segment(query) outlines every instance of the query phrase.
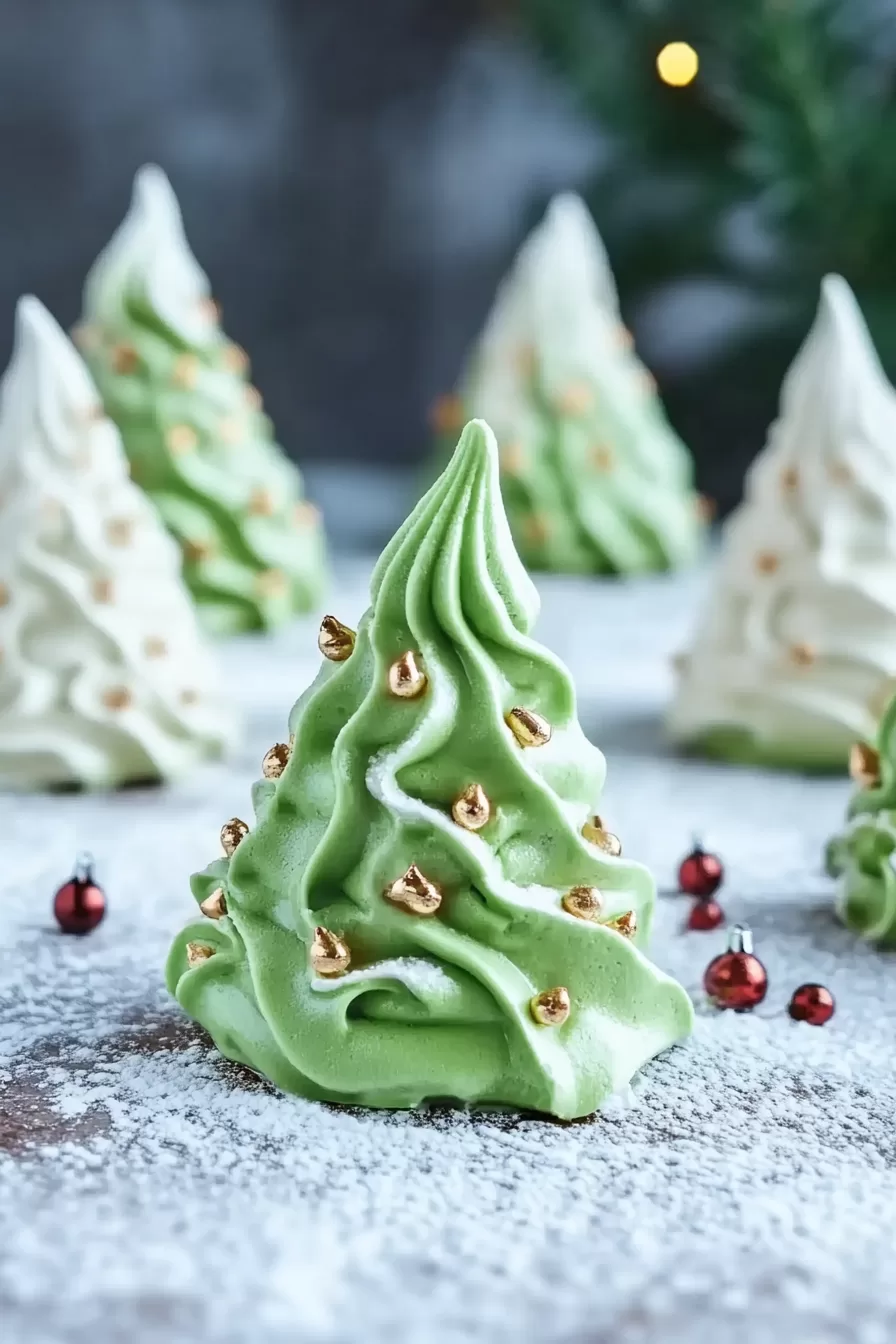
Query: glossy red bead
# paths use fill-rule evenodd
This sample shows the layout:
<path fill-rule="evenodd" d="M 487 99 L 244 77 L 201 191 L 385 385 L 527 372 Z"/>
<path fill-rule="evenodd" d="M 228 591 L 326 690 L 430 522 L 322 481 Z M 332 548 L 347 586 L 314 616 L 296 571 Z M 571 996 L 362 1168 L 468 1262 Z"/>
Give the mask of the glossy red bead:
<path fill-rule="evenodd" d="M 704 988 L 711 999 L 718 1007 L 741 1012 L 748 1011 L 763 1001 L 767 993 L 768 983 L 767 973 L 762 963 L 753 953 L 752 931 L 737 924 L 729 933 L 728 950 L 713 960 L 706 969 L 704 976 Z"/>
<path fill-rule="evenodd" d="M 725 920 L 725 915 L 721 906 L 713 900 L 697 900 L 689 913 L 687 924 L 688 929 L 696 931 L 710 931 L 722 925 Z"/>
<path fill-rule="evenodd" d="M 699 845 L 681 862 L 678 872 L 679 891 L 699 899 L 707 899 L 713 896 L 722 883 L 724 876 L 723 865 L 717 856 L 705 851 Z"/>
<path fill-rule="evenodd" d="M 55 896 L 53 908 L 55 917 L 62 931 L 67 934 L 86 935 L 98 926 L 105 914 L 106 903 L 104 891 L 93 882 L 74 877 L 60 887 Z"/>
<path fill-rule="evenodd" d="M 814 983 L 806 983 L 797 988 L 792 995 L 787 1011 L 794 1020 L 803 1021 L 815 1026 L 820 1026 L 828 1022 L 835 1012 L 835 1001 L 833 995 L 825 986 Z"/>

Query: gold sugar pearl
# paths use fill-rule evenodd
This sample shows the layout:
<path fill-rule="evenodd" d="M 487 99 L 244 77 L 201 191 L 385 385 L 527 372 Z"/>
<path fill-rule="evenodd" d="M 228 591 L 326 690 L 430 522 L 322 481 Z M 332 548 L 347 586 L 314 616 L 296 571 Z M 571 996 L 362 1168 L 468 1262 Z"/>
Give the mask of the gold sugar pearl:
<path fill-rule="evenodd" d="M 356 637 L 355 631 L 345 625 L 332 615 L 326 615 L 321 624 L 318 636 L 318 646 L 320 651 L 329 661 L 342 662 L 349 658 L 354 649 Z"/>
<path fill-rule="evenodd" d="M 244 397 L 247 404 L 253 412 L 260 412 L 263 408 L 263 397 L 258 388 L 250 384 L 244 389 Z"/>
<path fill-rule="evenodd" d="M 799 484 L 799 473 L 796 467 L 791 466 L 784 469 L 781 474 L 781 483 L 782 489 L 786 492 L 790 492 L 796 490 Z"/>
<path fill-rule="evenodd" d="M 491 814 L 491 804 L 481 785 L 477 783 L 471 783 L 452 802 L 452 816 L 455 823 L 464 829 L 474 832 L 478 831 L 488 824 Z"/>
<path fill-rule="evenodd" d="M 429 417 L 431 428 L 436 434 L 446 434 L 459 431 L 465 423 L 465 410 L 461 398 L 454 393 L 443 395 L 437 398 L 430 408 Z"/>
<path fill-rule="evenodd" d="M 211 558 L 215 553 L 215 544 L 209 539 L 185 539 L 182 544 L 183 553 L 186 560 L 193 563 L 201 563 Z"/>
<path fill-rule="evenodd" d="M 189 454 L 196 450 L 198 443 L 198 435 L 192 427 L 186 424 L 178 424 L 169 428 L 165 436 L 165 441 L 168 449 L 174 456 L 181 456 Z"/>
<path fill-rule="evenodd" d="M 211 296 L 204 296 L 198 302 L 198 308 L 201 315 L 207 320 L 212 323 L 220 323 L 222 312 L 220 303 Z"/>
<path fill-rule="evenodd" d="M 715 499 L 708 495 L 699 492 L 695 497 L 695 509 L 698 520 L 705 524 L 711 523 L 715 517 L 717 512 L 717 505 Z"/>
<path fill-rule="evenodd" d="M 545 718 L 533 711 L 520 707 L 514 707 L 505 716 L 505 721 L 519 744 L 524 747 L 536 747 L 544 745 L 551 740 L 552 728 Z"/>
<path fill-rule="evenodd" d="M 612 449 L 606 445 L 601 444 L 596 446 L 591 450 L 590 457 L 592 466 L 597 470 L 604 473 L 609 473 L 614 469 L 615 463 L 614 455 Z"/>
<path fill-rule="evenodd" d="M 622 852 L 621 842 L 617 836 L 605 828 L 600 817 L 596 814 L 582 826 L 582 834 L 585 839 L 612 857 L 619 857 Z"/>
<path fill-rule="evenodd" d="M 167 652 L 167 644 L 164 638 L 157 636 L 148 636 L 144 641 L 144 653 L 147 658 L 158 658 L 166 656 Z"/>
<path fill-rule="evenodd" d="M 306 500 L 301 500 L 296 502 L 293 508 L 293 519 L 296 525 L 303 528 L 310 528 L 319 524 L 320 512 L 316 505 Z"/>
<path fill-rule="evenodd" d="M 102 696 L 102 701 L 105 707 L 116 712 L 126 709 L 133 703 L 133 697 L 131 691 L 125 686 L 117 686 L 106 689 Z"/>
<path fill-rule="evenodd" d="M 500 469 L 506 476 L 516 476 L 521 475 L 525 467 L 525 455 L 519 443 L 511 442 L 502 447 L 499 455 Z"/>
<path fill-rule="evenodd" d="M 215 949 L 205 944 L 190 941 L 186 944 L 186 956 L 188 968 L 194 968 L 215 955 Z"/>
<path fill-rule="evenodd" d="M 229 857 L 233 855 L 241 841 L 249 834 L 249 826 L 238 817 L 233 817 L 222 826 L 220 834 L 220 841 L 225 854 Z"/>
<path fill-rule="evenodd" d="M 247 504 L 247 510 L 250 515 L 257 516 L 271 516 L 275 511 L 276 505 L 272 493 L 264 487 L 256 487 L 251 491 Z"/>
<path fill-rule="evenodd" d="M 272 568 L 258 573 L 255 577 L 255 587 L 259 596 L 263 598 L 275 598 L 284 596 L 288 589 L 288 581 L 285 574 L 280 570 Z"/>
<path fill-rule="evenodd" d="M 128 546 L 132 540 L 135 526 L 133 518 L 114 518 L 107 521 L 105 529 L 108 542 L 112 545 L 118 547 Z"/>
<path fill-rule="evenodd" d="M 262 772 L 264 779 L 275 780 L 279 779 L 286 767 L 290 758 L 291 750 L 290 745 L 283 743 L 276 743 L 266 753 L 262 762 Z"/>
<path fill-rule="evenodd" d="M 213 920 L 217 920 L 227 915 L 227 906 L 224 890 L 220 887 L 216 887 L 207 898 L 200 903 L 199 910 L 207 917 Z"/>
<path fill-rule="evenodd" d="M 181 353 L 175 360 L 172 370 L 172 380 L 175 385 L 184 389 L 193 389 L 198 379 L 200 364 L 197 356 L 190 353 Z"/>
<path fill-rule="evenodd" d="M 385 898 L 410 913 L 419 916 L 433 916 L 438 910 L 442 901 L 442 894 L 438 886 L 425 877 L 416 864 L 411 864 L 405 874 L 393 882 L 384 892 Z"/>
<path fill-rule="evenodd" d="M 114 598 L 114 586 L 113 582 L 109 577 L 99 576 L 93 579 L 91 585 L 91 593 L 94 601 L 101 604 L 108 604 L 113 602 Z"/>
<path fill-rule="evenodd" d="M 817 655 L 815 648 L 811 644 L 801 641 L 795 643 L 790 647 L 789 654 L 791 660 L 796 666 L 803 667 L 807 667 L 812 665 L 816 661 Z"/>
<path fill-rule="evenodd" d="M 582 885 L 571 888 L 562 898 L 563 909 L 572 916 L 583 920 L 594 921 L 598 919 L 602 909 L 603 901 L 599 889 L 595 887 Z"/>
<path fill-rule="evenodd" d="M 868 744 L 857 742 L 851 748 L 849 756 L 849 774 L 851 778 L 860 788 L 867 789 L 878 787 L 881 781 L 880 754 L 874 747 Z"/>
<path fill-rule="evenodd" d="M 530 1011 L 533 1018 L 540 1026 L 562 1026 L 567 1020 L 570 1014 L 571 1006 L 569 991 L 563 986 L 557 986 L 541 992 L 530 1000 Z"/>
<path fill-rule="evenodd" d="M 137 368 L 139 364 L 139 357 L 136 349 L 130 344 L 122 343 L 113 347 L 111 357 L 113 367 L 116 372 L 123 375 L 132 374 Z"/>
<path fill-rule="evenodd" d="M 343 975 L 348 969 L 351 962 L 351 952 L 346 942 L 341 938 L 324 927 L 316 926 L 310 950 L 310 960 L 312 969 L 317 976 L 332 977 Z"/>
<path fill-rule="evenodd" d="M 390 694 L 398 698 L 411 699 L 418 697 L 424 692 L 428 683 L 427 674 L 418 666 L 414 651 L 408 650 L 391 664 L 388 673 L 388 686 Z"/>
<path fill-rule="evenodd" d="M 229 371 L 239 375 L 244 375 L 248 373 L 250 362 L 246 351 L 236 343 L 231 342 L 226 347 L 222 356 L 222 362 Z"/>
<path fill-rule="evenodd" d="M 11 600 L 11 592 L 7 584 L 0 582 L 0 607 L 8 605 Z"/>
<path fill-rule="evenodd" d="M 780 565 L 779 557 L 772 551 L 765 550 L 758 553 L 755 558 L 755 567 L 758 573 L 765 575 L 770 575 L 776 572 Z"/>
<path fill-rule="evenodd" d="M 546 543 L 550 535 L 550 524 L 547 518 L 542 514 L 534 513 L 526 517 L 523 525 L 525 538 L 530 545 L 539 546 Z"/>
<path fill-rule="evenodd" d="M 631 938 L 636 934 L 638 925 L 636 913 L 631 910 L 619 915 L 603 924 L 603 927 L 610 929 L 627 938 Z"/>
<path fill-rule="evenodd" d="M 557 396 L 555 400 L 556 409 L 560 414 L 575 417 L 583 416 L 591 407 L 594 399 L 593 390 L 586 382 L 576 381 L 568 384 Z"/>

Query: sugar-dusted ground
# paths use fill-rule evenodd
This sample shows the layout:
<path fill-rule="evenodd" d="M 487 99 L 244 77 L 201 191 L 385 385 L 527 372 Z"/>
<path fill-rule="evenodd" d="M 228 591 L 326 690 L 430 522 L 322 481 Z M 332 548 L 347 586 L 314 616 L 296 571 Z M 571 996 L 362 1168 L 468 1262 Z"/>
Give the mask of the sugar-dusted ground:
<path fill-rule="evenodd" d="M 695 828 L 724 856 L 730 874 L 723 901 L 731 918 L 751 923 L 772 981 L 767 1005 L 752 1018 L 701 1011 L 694 1039 L 648 1067 L 631 1095 L 597 1119 L 569 1126 L 523 1117 L 347 1112 L 292 1100 L 221 1060 L 162 992 L 160 967 L 173 931 L 193 912 L 186 876 L 215 853 L 221 821 L 247 811 L 249 784 L 317 661 L 312 621 L 274 643 L 247 641 L 224 649 L 233 682 L 249 713 L 248 743 L 232 768 L 212 768 L 175 791 L 126 793 L 110 798 L 2 798 L 3 854 L 0 889 L 0 1336 L 17 1344 L 110 1344 L 124 1340 L 235 1344 L 441 1344 L 460 1339 L 476 1344 L 749 1344 L 778 1335 L 792 1344 L 886 1344 L 896 1338 L 896 962 L 861 946 L 832 919 L 830 886 L 819 870 L 820 847 L 842 815 L 848 782 L 799 780 L 676 760 L 663 748 L 656 717 L 669 687 L 667 658 L 688 628 L 695 582 L 605 586 L 545 580 L 541 637 L 571 664 L 580 688 L 582 723 L 609 756 L 609 783 L 601 811 L 665 887 Z M 94 850 L 110 900 L 109 919 L 86 941 L 59 937 L 49 918 L 49 899 L 81 847 Z M 654 955 L 698 996 L 702 970 L 724 936 L 681 933 L 685 902 L 662 899 Z M 839 1000 L 836 1018 L 823 1030 L 793 1024 L 783 1010 L 792 988 L 808 978 L 827 982 Z M 327 607 L 349 621 L 364 604 L 364 566 L 347 565 Z"/>

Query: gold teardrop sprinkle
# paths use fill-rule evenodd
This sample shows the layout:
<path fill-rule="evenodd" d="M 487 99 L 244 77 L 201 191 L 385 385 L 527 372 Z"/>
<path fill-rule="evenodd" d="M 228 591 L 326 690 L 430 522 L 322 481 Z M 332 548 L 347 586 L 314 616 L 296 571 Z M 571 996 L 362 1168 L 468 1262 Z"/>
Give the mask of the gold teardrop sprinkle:
<path fill-rule="evenodd" d="M 247 505 L 247 509 L 250 515 L 259 516 L 271 516 L 275 511 L 275 502 L 272 493 L 264 487 L 256 487 L 250 494 Z"/>
<path fill-rule="evenodd" d="M 429 416 L 431 428 L 436 434 L 445 434 L 459 431 L 465 423 L 465 412 L 463 403 L 460 397 L 453 393 L 439 396 L 431 406 Z"/>
<path fill-rule="evenodd" d="M 220 841 L 225 854 L 229 857 L 233 855 L 240 843 L 249 832 L 249 827 L 241 818 L 233 817 L 222 826 L 220 834 Z"/>
<path fill-rule="evenodd" d="M 287 577 L 281 570 L 273 568 L 258 573 L 255 577 L 255 587 L 258 594 L 264 598 L 275 598 L 281 596 L 287 591 L 288 585 Z"/>
<path fill-rule="evenodd" d="M 332 615 L 326 615 L 321 622 L 318 638 L 318 646 L 320 651 L 329 661 L 342 662 L 349 658 L 354 649 L 356 636 L 355 631 L 345 625 Z"/>
<path fill-rule="evenodd" d="M 344 940 L 321 925 L 315 928 L 310 951 L 311 966 L 316 975 L 326 977 L 340 976 L 348 970 L 351 962 L 350 949 Z"/>
<path fill-rule="evenodd" d="M 571 382 L 558 395 L 555 400 L 556 407 L 560 414 L 575 417 L 583 416 L 593 404 L 593 390 L 586 382 Z"/>
<path fill-rule="evenodd" d="M 879 752 L 873 747 L 864 743 L 855 743 L 851 748 L 849 758 L 849 774 L 853 781 L 861 788 L 867 789 L 876 787 L 881 783 L 880 760 Z"/>
<path fill-rule="evenodd" d="M 605 828 L 600 817 L 595 815 L 583 825 L 582 830 L 583 837 L 609 855 L 618 858 L 622 852 L 621 842 L 617 836 Z"/>
<path fill-rule="evenodd" d="M 113 368 L 117 373 L 125 375 L 133 373 L 139 365 L 139 357 L 135 348 L 131 345 L 122 343 L 113 347 L 111 356 Z"/>
<path fill-rule="evenodd" d="M 215 949 L 205 944 L 194 942 L 188 942 L 186 946 L 186 955 L 188 967 L 193 968 L 212 957 L 215 953 Z"/>
<path fill-rule="evenodd" d="M 175 385 L 185 389 L 192 389 L 196 383 L 199 371 L 199 361 L 196 355 L 189 353 L 182 353 L 175 360 L 172 371 L 172 380 Z"/>
<path fill-rule="evenodd" d="M 604 927 L 611 929 L 625 937 L 630 938 L 636 934 L 638 926 L 636 912 L 629 910 L 604 923 Z"/>
<path fill-rule="evenodd" d="M 156 636 L 148 636 L 144 641 L 144 653 L 147 658 L 157 658 L 166 656 L 167 652 L 167 646 L 166 642 L 162 637 Z"/>
<path fill-rule="evenodd" d="M 176 456 L 181 456 L 191 453 L 196 449 L 198 442 L 198 435 L 192 427 L 186 424 L 176 424 L 169 429 L 165 436 L 165 441 L 169 451 Z"/>
<path fill-rule="evenodd" d="M 514 707 L 505 716 L 505 721 L 520 745 L 524 747 L 536 747 L 550 742 L 552 731 L 550 724 L 539 713 L 520 707 Z"/>
<path fill-rule="evenodd" d="M 133 695 L 127 687 L 117 686 L 106 689 L 102 696 L 102 702 L 106 708 L 117 712 L 129 708 L 133 701 Z"/>
<path fill-rule="evenodd" d="M 11 595 L 9 587 L 4 583 L 0 582 L 0 607 L 8 605 L 11 599 Z"/>
<path fill-rule="evenodd" d="M 530 1011 L 533 1018 L 539 1025 L 548 1026 L 561 1026 L 566 1022 L 570 1014 L 571 1005 L 569 993 L 565 986 L 557 986 L 541 992 L 530 1000 Z"/>
<path fill-rule="evenodd" d="M 93 579 L 91 585 L 91 591 L 93 599 L 98 603 L 104 604 L 112 602 L 114 597 L 114 586 L 112 580 L 107 577 L 100 576 Z"/>
<path fill-rule="evenodd" d="M 207 898 L 200 903 L 200 911 L 207 917 L 213 920 L 219 920 L 227 914 L 227 905 L 223 888 L 217 886 Z"/>
<path fill-rule="evenodd" d="M 236 343 L 231 342 L 226 347 L 223 353 L 222 360 L 224 366 L 234 373 L 241 375 L 248 373 L 250 361 L 246 351 Z"/>
<path fill-rule="evenodd" d="M 426 688 L 428 679 L 425 673 L 418 665 L 414 651 L 408 650 L 391 664 L 388 674 L 388 684 L 390 693 L 397 698 L 412 699 L 421 695 Z"/>
<path fill-rule="evenodd" d="M 276 780 L 281 776 L 287 765 L 290 757 L 290 747 L 285 743 L 277 743 L 266 752 L 262 762 L 262 773 L 265 779 Z"/>
<path fill-rule="evenodd" d="M 396 880 L 385 890 L 384 895 L 389 901 L 404 908 L 410 913 L 420 916 L 430 916 L 436 913 L 442 903 L 442 893 L 436 885 L 426 878 L 416 864 L 411 864 L 405 874 Z"/>
<path fill-rule="evenodd" d="M 456 824 L 467 830 L 475 832 L 479 831 L 489 822 L 491 813 L 491 804 L 481 785 L 473 782 L 455 798 L 452 804 L 452 816 Z"/>
<path fill-rule="evenodd" d="M 597 920 L 601 912 L 603 903 L 600 891 L 595 887 L 582 885 L 571 888 L 562 898 L 562 905 L 565 911 L 576 918 L 592 921 Z"/>
<path fill-rule="evenodd" d="M 792 645 L 789 651 L 791 661 L 797 666 L 802 667 L 807 667 L 812 665 L 816 660 L 817 654 L 815 648 L 807 642 L 800 641 Z"/>
<path fill-rule="evenodd" d="M 134 520 L 129 518 L 112 518 L 107 521 L 105 530 L 107 539 L 111 545 L 118 547 L 127 547 L 132 541 L 134 530 Z"/>

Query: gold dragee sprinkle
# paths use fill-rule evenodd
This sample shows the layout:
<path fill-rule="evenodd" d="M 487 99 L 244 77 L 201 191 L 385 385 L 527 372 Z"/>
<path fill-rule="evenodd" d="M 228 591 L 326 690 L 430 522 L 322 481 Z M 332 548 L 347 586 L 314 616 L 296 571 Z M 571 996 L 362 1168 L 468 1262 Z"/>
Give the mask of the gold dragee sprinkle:
<path fill-rule="evenodd" d="M 344 940 L 323 926 L 316 926 L 310 952 L 310 960 L 313 971 L 319 976 L 328 977 L 340 976 L 348 970 L 351 962 L 350 949 Z"/>
<path fill-rule="evenodd" d="M 289 745 L 284 743 L 277 743 L 267 750 L 262 762 L 262 772 L 264 779 L 275 780 L 279 779 L 285 769 L 290 757 L 291 749 Z"/>
<path fill-rule="evenodd" d="M 409 649 L 391 664 L 388 673 L 388 685 L 390 694 L 398 698 L 407 699 L 418 698 L 424 691 L 428 683 L 426 673 L 417 665 L 415 652 Z"/>
<path fill-rule="evenodd" d="M 249 832 L 249 827 L 244 821 L 237 817 L 233 817 L 222 826 L 220 834 L 220 839 L 225 855 L 232 856 L 238 846 Z"/>
<path fill-rule="evenodd" d="M 601 912 L 603 903 L 600 891 L 595 887 L 582 885 L 574 887 L 564 894 L 561 902 L 564 909 L 571 915 L 577 918 L 592 921 L 597 920 Z"/>
<path fill-rule="evenodd" d="M 563 986 L 557 986 L 541 992 L 530 1000 L 530 1012 L 535 1021 L 541 1026 L 562 1026 L 567 1020 L 570 1014 L 571 1006 L 569 991 Z"/>
<path fill-rule="evenodd" d="M 876 787 L 881 783 L 880 754 L 873 746 L 865 743 L 857 742 L 851 748 L 849 758 L 849 774 L 853 781 L 861 788 L 868 789 Z"/>
<path fill-rule="evenodd" d="M 537 747 L 550 742 L 552 731 L 550 724 L 539 713 L 520 707 L 513 707 L 505 716 L 505 721 L 519 744 L 524 747 Z"/>
<path fill-rule="evenodd" d="M 200 911 L 207 917 L 214 920 L 218 920 L 227 914 L 227 907 L 225 895 L 223 889 L 219 886 L 213 890 L 207 898 L 200 903 Z"/>
<path fill-rule="evenodd" d="M 190 941 L 186 944 L 186 955 L 188 967 L 193 968 L 212 957 L 215 953 L 215 949 L 205 944 Z"/>
<path fill-rule="evenodd" d="M 332 615 L 327 615 L 323 618 L 318 635 L 318 646 L 320 651 L 329 661 L 342 662 L 349 658 L 354 649 L 356 636 L 355 631 L 345 625 Z"/>
<path fill-rule="evenodd" d="M 452 817 L 456 824 L 469 831 L 476 832 L 480 830 L 489 822 L 491 814 L 491 804 L 480 783 L 470 783 L 452 802 Z"/>
<path fill-rule="evenodd" d="M 433 916 L 438 910 L 442 901 L 442 894 L 437 885 L 427 879 L 416 864 L 411 864 L 404 875 L 393 882 L 384 891 L 384 898 L 417 916 Z"/>

